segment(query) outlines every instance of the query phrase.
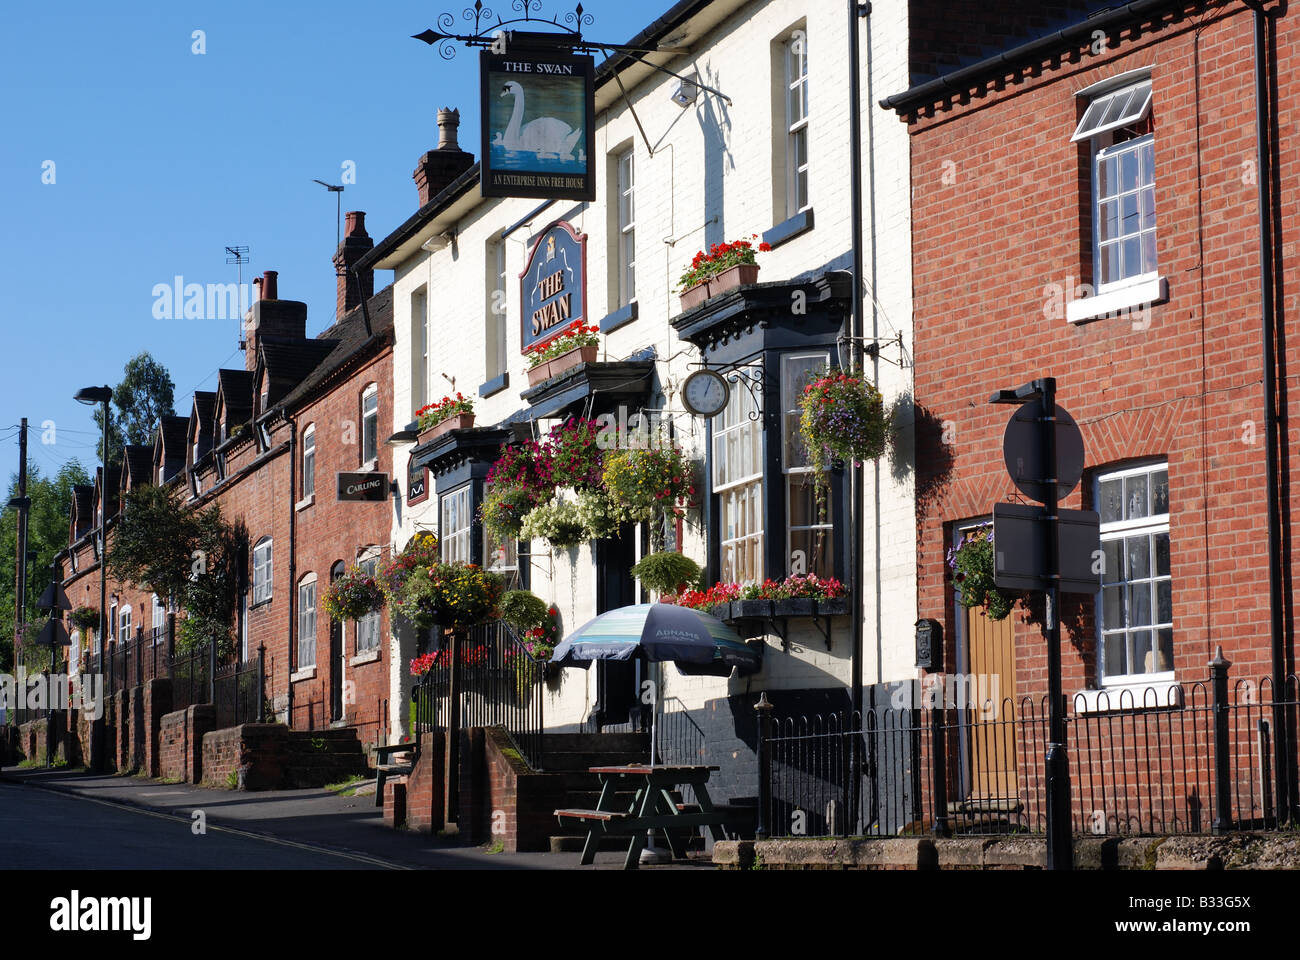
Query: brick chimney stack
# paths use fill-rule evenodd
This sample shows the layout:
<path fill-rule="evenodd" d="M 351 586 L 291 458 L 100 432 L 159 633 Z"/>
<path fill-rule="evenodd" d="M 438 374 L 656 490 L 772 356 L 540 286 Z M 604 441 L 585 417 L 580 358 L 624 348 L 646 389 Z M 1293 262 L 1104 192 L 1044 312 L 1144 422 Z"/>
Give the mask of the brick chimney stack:
<path fill-rule="evenodd" d="M 336 320 L 360 305 L 362 295 L 368 300 L 374 293 L 374 270 L 363 270 L 359 275 L 361 289 L 358 293 L 357 280 L 352 277 L 351 268 L 363 255 L 373 248 L 374 242 L 367 232 L 365 226 L 365 213 L 361 211 L 346 212 L 345 235 L 333 259 L 336 268 L 337 286 Z"/>
<path fill-rule="evenodd" d="M 439 147 L 422 155 L 413 174 L 419 197 L 419 204 L 421 208 L 474 164 L 473 155 L 460 149 L 458 142 L 459 110 L 443 108 L 437 112 L 437 122 L 439 130 Z"/>
<path fill-rule="evenodd" d="M 305 339 L 307 306 L 304 302 L 278 299 L 278 272 L 269 270 L 253 282 L 259 287 L 259 294 L 245 317 L 245 352 L 246 370 L 255 371 L 259 339 L 264 336 L 278 336 Z"/>

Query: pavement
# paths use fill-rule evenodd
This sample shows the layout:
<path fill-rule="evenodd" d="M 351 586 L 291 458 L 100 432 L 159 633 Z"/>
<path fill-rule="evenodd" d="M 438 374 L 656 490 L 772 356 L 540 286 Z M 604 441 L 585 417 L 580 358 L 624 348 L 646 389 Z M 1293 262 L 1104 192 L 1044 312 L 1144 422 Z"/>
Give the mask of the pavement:
<path fill-rule="evenodd" d="M 164 783 L 137 776 L 91 774 L 75 771 L 9 767 L 0 770 L 0 865 L 17 868 L 278 869 L 608 870 L 621 868 L 625 853 L 616 851 L 598 852 L 594 865 L 581 867 L 578 853 L 493 853 L 490 845 L 466 845 L 454 836 L 434 836 L 387 828 L 372 795 L 344 797 L 322 789 L 246 792 Z M 710 869 L 712 863 L 706 861 L 642 867 L 645 871 Z M 207 832 L 197 834 L 194 824 L 202 820 Z"/>

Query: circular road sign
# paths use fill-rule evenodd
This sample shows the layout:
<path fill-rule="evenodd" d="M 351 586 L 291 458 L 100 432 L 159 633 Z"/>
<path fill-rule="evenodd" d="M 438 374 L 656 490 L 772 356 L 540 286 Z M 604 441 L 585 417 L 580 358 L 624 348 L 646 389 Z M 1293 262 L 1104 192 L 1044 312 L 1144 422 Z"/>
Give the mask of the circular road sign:
<path fill-rule="evenodd" d="M 1038 502 L 1046 502 L 1046 484 L 1040 482 L 1043 478 L 1043 429 L 1039 421 L 1040 407 L 1037 402 L 1028 402 L 1017 408 L 1009 420 L 1004 435 L 1003 449 L 1006 468 L 1017 488 L 1027 497 Z M 1079 427 L 1065 408 L 1058 404 L 1056 408 L 1056 471 L 1058 501 L 1067 497 L 1081 479 L 1084 463 L 1084 445 Z"/>

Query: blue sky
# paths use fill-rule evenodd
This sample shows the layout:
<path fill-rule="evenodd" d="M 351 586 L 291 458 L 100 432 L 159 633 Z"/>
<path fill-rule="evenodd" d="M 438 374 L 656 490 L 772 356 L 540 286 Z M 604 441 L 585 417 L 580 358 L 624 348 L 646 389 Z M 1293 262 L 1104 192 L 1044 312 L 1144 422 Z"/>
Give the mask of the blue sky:
<path fill-rule="evenodd" d="M 156 283 L 234 283 L 237 267 L 225 264 L 225 245 L 249 246 L 245 283 L 268 269 L 279 270 L 279 296 L 307 301 L 309 336 L 330 325 L 334 314 L 335 199 L 311 179 L 340 183 L 349 160 L 355 167 L 355 184 L 345 185 L 343 210 L 365 209 L 369 233 L 378 241 L 417 209 L 412 172 L 419 155 L 437 144 L 435 110 L 445 105 L 462 111 L 462 146 L 473 151 L 478 120 L 477 51 L 463 49 L 452 62 L 410 36 L 432 26 L 443 10 L 457 15 L 457 31 L 472 32 L 460 15 L 466 0 L 443 5 L 387 0 L 383 4 L 226 2 L 89 3 L 9 6 L 0 29 L 0 80 L 6 93 L 0 119 L 0 304 L 7 338 L 0 390 L 0 437 L 9 438 L 21 416 L 31 422 L 30 456 L 48 475 L 74 456 L 93 469 L 96 437 L 90 410 L 70 399 L 80 386 L 118 382 L 127 359 L 146 348 L 169 369 L 176 384 L 177 413 L 187 414 L 194 389 L 213 389 L 218 367 L 243 367 L 238 320 L 157 319 L 154 313 Z M 671 6 L 670 0 L 631 5 L 617 0 L 590 0 L 582 5 L 596 20 L 583 33 L 594 41 L 624 42 Z M 6 482 L 18 464 L 16 439 L 0 443 L 0 469 Z M 564 16 L 570 5 L 544 0 L 544 14 Z M 44 421 L 54 423 L 54 444 L 41 443 Z M 203 54 L 195 53 L 194 31 L 203 30 Z"/>

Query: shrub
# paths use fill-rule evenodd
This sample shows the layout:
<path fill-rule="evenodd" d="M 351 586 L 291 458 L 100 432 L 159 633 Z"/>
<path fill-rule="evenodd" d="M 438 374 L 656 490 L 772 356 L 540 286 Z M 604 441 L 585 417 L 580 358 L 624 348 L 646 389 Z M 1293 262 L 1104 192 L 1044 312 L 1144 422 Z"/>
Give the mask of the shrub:
<path fill-rule="evenodd" d="M 505 592 L 502 596 L 500 602 L 501 619 L 512 625 L 522 634 L 533 628 L 543 626 L 551 617 L 549 605 L 535 594 L 528 590 L 519 589 Z"/>

